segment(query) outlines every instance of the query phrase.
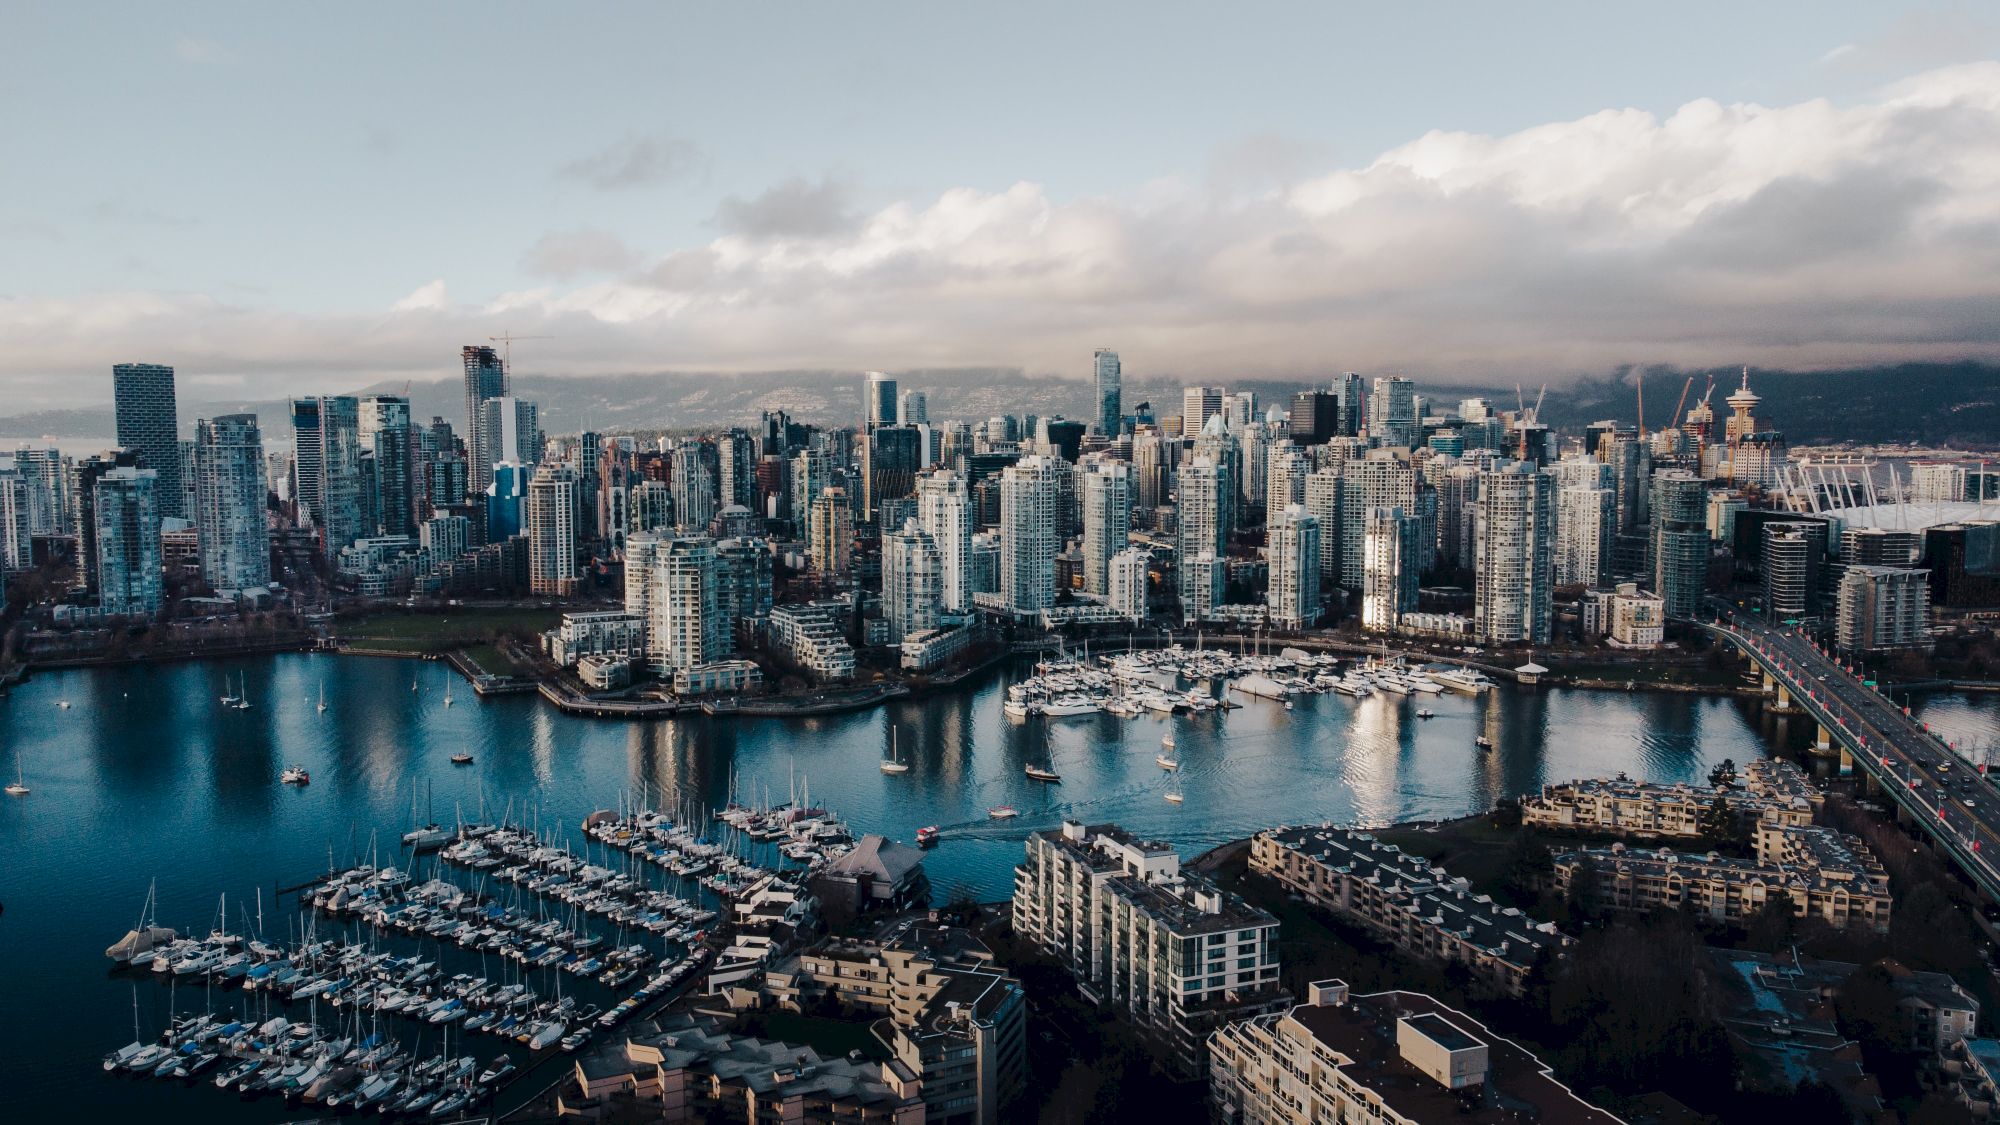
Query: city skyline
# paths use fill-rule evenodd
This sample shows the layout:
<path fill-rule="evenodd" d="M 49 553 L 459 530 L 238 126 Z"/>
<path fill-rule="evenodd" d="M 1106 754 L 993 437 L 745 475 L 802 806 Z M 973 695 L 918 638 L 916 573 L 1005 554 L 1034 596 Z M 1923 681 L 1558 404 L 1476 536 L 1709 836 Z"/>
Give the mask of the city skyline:
<path fill-rule="evenodd" d="M 1114 340 L 1132 368 L 1188 377 L 1298 377 L 1320 368 L 1400 371 L 1432 382 L 1605 372 L 1619 364 L 1744 362 L 1777 367 L 2000 355 L 1979 311 L 1993 295 L 1989 239 L 2000 86 L 1994 23 L 1962 9 L 1816 7 L 1808 43 L 1783 11 L 1692 10 L 1599 30 L 1557 14 L 1466 17 L 1466 40 L 1417 35 L 1401 16 L 1340 17 L 1272 7 L 1223 30 L 1214 56 L 1180 45 L 1186 18 L 1075 17 L 1125 48 L 1088 56 L 1100 83 L 1063 74 L 1082 47 L 1006 27 L 914 114 L 915 137 L 953 136 L 945 152 L 857 128 L 904 87 L 824 74 L 824 59 L 765 95 L 690 110 L 669 99 L 719 66 L 781 67 L 801 54 L 789 35 L 756 38 L 765 55 L 747 58 L 726 16 L 669 26 L 665 40 L 719 43 L 715 56 L 582 117 L 571 93 L 522 110 L 496 135 L 495 104 L 467 103 L 468 134 L 441 136 L 403 110 L 445 95 L 418 79 L 413 54 L 449 35 L 494 48 L 496 32 L 432 17 L 369 69 L 277 90 L 273 70 L 339 49 L 343 33 L 284 23 L 84 30 L 50 15 L 28 32 L 45 49 L 20 81 L 89 45 L 109 59 L 163 68 L 164 137 L 220 119 L 232 102 L 269 92 L 338 163 L 313 177 L 280 176 L 264 157 L 281 126 L 261 114 L 183 155 L 102 118 L 134 93 L 117 83 L 33 121 L 4 118 L 22 140 L 1 222 L 17 250 L 0 276 L 0 326 L 25 345 L 0 358 L 0 383 L 24 409 L 95 401 L 74 376 L 127 357 L 156 358 L 185 372 L 183 392 L 332 393 L 387 380 L 448 375 L 437 341 L 532 334 L 523 369 L 557 374 L 995 366 L 1087 378 L 1089 349 Z M 110 189 L 99 158 L 53 148 L 61 137 L 92 130 L 155 161 L 147 189 Z M 898 64 L 926 76 L 942 63 L 920 49 L 953 29 L 946 17 L 903 30 Z M 1457 81 L 1420 97 L 1396 97 L 1409 66 L 1448 66 Z M 817 137 L 773 152 L 803 126 L 784 110 L 815 79 Z M 1254 84 L 1222 80 L 1253 41 L 1266 54 Z M 1560 41 L 1564 83 L 1519 78 Z M 1162 61 L 1214 76 L 1171 89 L 1153 73 Z M 1040 84 L 1002 75 L 1017 60 L 1063 77 Z M 296 221 L 337 198 L 338 231 Z M 467 161 L 506 170 L 464 191 Z M 1594 39 L 1620 67 L 1577 65 Z M 799 27 L 850 43 L 859 29 Z M 1335 66 L 1298 54 L 1331 43 Z M 360 175 L 398 189 L 356 194 Z M 1062 116 L 1086 122 L 1050 132 L 1035 126 Z M 425 221 L 448 198 L 453 221 Z M 1656 50 L 1611 50 L 1644 37 Z"/>

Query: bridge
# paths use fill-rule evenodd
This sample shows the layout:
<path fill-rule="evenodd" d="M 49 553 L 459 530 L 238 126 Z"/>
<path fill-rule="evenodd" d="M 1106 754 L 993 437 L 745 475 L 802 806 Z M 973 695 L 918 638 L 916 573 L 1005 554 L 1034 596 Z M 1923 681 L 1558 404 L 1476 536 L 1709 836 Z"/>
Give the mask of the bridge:
<path fill-rule="evenodd" d="M 1824 753 L 1838 753 L 1843 774 L 1857 769 L 1964 871 L 1986 897 L 2000 902 L 2000 872 L 1990 860 L 2000 856 L 2000 798 L 1947 743 L 1799 631 L 1744 617 L 1725 604 L 1709 603 L 1718 620 L 1702 627 L 1741 650 L 1759 670 L 1766 691 L 1773 694 L 1778 708 L 1806 715 L 1817 723 L 1817 746 Z"/>

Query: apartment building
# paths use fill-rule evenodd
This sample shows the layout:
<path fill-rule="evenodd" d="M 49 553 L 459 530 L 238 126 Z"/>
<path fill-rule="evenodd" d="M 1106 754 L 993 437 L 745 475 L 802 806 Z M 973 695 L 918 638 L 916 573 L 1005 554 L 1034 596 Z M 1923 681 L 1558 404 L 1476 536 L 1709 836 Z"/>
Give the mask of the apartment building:
<path fill-rule="evenodd" d="M 834 939 L 773 965 L 764 975 L 761 992 L 731 995 L 731 1003 L 769 998 L 782 1008 L 807 1011 L 818 997 L 831 997 L 847 1007 L 878 1016 L 870 1031 L 921 1084 L 928 1122 L 952 1125 L 992 1125 L 1003 1120 L 1002 1110 L 1027 1082 L 1025 1047 L 1026 1001 L 1019 983 L 999 969 L 990 950 L 966 930 L 908 919 L 882 935 L 864 940 Z"/>
<path fill-rule="evenodd" d="M 1664 847 L 1652 852 L 1630 850 L 1622 842 L 1606 848 L 1583 848 L 1553 857 L 1555 890 L 1566 896 L 1586 868 L 1595 875 L 1587 883 L 1589 901 L 1600 909 L 1643 912 L 1662 907 L 1694 909 L 1718 921 L 1741 925 L 1771 901 L 1789 901 L 1796 917 L 1816 917 L 1837 928 L 1862 928 L 1886 934 L 1892 906 L 1886 872 L 1859 840 L 1823 827 L 1760 822 L 1756 828 L 1756 856 L 1749 859 L 1708 854 L 1678 853 Z"/>
<path fill-rule="evenodd" d="M 1792 763 L 1768 759 L 1755 762 L 1746 770 L 1743 790 L 1681 784 L 1661 784 L 1630 780 L 1621 775 L 1612 779 L 1583 779 L 1545 786 L 1540 794 L 1522 799 L 1523 825 L 1548 829 L 1569 829 L 1646 838 L 1694 839 L 1703 836 L 1715 806 L 1720 803 L 1739 824 L 1750 825 L 1767 822 L 1788 826 L 1808 826 L 1825 798 Z"/>
<path fill-rule="evenodd" d="M 772 644 L 821 681 L 851 678 L 856 668 L 854 652 L 830 613 L 824 607 L 809 604 L 772 607 L 768 620 Z"/>
<path fill-rule="evenodd" d="M 1330 1122 L 1406 1125 L 1464 1121 L 1468 1125 L 1514 1125 L 1525 1121 L 1556 1125 L 1616 1125 L 1622 1119 L 1583 1100 L 1554 1078 L 1549 1068 L 1530 1052 L 1428 995 L 1401 991 L 1352 997 L 1344 981 L 1314 982 L 1307 1001 L 1285 1012 L 1234 1023 L 1218 1031 L 1209 1041 L 1212 1119 L 1232 1125 L 1303 1125 Z"/>
<path fill-rule="evenodd" d="M 1093 826 L 1066 820 L 1059 830 L 1030 834 L 1024 863 L 1016 868 L 1012 912 L 1014 932 L 1066 966 L 1087 999 L 1117 1008 L 1160 1049 L 1163 1063 L 1178 1077 L 1195 1078 L 1205 1066 L 1204 1041 L 1215 1028 L 1230 1021 L 1281 1010 L 1291 999 L 1278 986 L 1277 919 L 1195 875 L 1181 872 L 1178 854 L 1168 844 L 1142 840 L 1111 824 Z"/>
<path fill-rule="evenodd" d="M 1471 892 L 1468 882 L 1378 839 L 1369 833 L 1326 826 L 1280 828 L 1258 834 L 1252 839 L 1250 870 L 1269 876 L 1317 906 L 1360 923 L 1411 955 L 1462 965 L 1497 988 L 1518 996 L 1536 962 L 1569 942 L 1551 923 L 1539 922 L 1514 908 L 1501 906 L 1485 895 Z"/>

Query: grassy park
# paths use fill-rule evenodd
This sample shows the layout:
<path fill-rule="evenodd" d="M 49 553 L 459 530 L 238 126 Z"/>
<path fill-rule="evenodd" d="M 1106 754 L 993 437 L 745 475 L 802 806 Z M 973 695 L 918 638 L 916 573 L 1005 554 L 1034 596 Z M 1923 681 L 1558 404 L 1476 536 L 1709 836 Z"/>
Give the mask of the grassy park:
<path fill-rule="evenodd" d="M 493 644 L 507 635 L 527 639 L 557 624 L 561 616 L 558 610 L 534 608 L 509 608 L 491 609 L 457 608 L 439 613 L 378 612 L 339 621 L 336 630 L 341 639 L 356 647 L 419 654 L 441 653 L 457 649 L 478 649 L 488 659 L 473 658 L 485 669 L 489 658 L 505 666 Z"/>

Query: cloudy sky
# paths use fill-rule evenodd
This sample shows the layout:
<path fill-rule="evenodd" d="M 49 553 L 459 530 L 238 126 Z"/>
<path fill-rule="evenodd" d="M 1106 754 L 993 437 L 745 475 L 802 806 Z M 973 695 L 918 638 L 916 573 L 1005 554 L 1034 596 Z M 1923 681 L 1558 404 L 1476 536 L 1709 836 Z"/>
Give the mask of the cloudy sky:
<path fill-rule="evenodd" d="M 2000 357 L 2000 23 L 1991 7 L 1899 6 L 1880 2 L 1476 5 L 1172 4 L 320 5 L 14 5 L 0 82 L 0 413 L 107 399 L 109 364 L 133 358 L 177 364 L 187 385 L 282 393 L 451 374 L 458 345 L 504 332 L 554 337 L 518 345 L 521 370 L 584 372 L 1001 365 L 1082 377 L 1092 346 L 1118 346 L 1130 370 L 1216 377 L 1394 370 L 1435 378 L 1556 377 L 1629 363 L 1834 365 L 1894 358 Z"/>

